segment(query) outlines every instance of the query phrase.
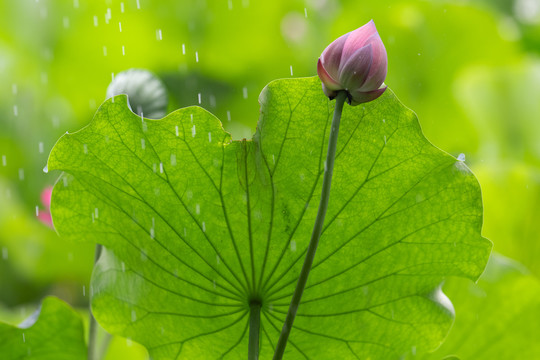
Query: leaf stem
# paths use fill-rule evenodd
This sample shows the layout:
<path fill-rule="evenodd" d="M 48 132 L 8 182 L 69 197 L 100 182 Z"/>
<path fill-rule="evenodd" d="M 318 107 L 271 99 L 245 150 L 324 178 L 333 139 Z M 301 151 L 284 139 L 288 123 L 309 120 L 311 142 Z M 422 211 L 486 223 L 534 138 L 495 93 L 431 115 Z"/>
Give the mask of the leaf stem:
<path fill-rule="evenodd" d="M 97 335 L 98 325 L 92 313 L 91 304 L 91 299 L 89 302 L 89 329 L 88 352 L 88 360 L 96 360 L 97 340 Z M 95 250 L 95 254 L 94 265 L 96 264 L 100 256 L 102 248 L 101 244 L 96 244 Z"/>
<path fill-rule="evenodd" d="M 260 317 L 261 303 L 258 301 L 253 301 L 250 305 L 249 335 L 248 356 L 248 360 L 258 360 L 259 356 L 260 321 Z"/>
<path fill-rule="evenodd" d="M 328 205 L 335 158 L 337 141 L 341 117 L 344 103 L 347 97 L 347 91 L 340 91 L 337 95 L 329 138 L 327 154 L 320 201 L 316 219 L 304 262 L 298 280 L 278 342 L 275 351 L 273 359 L 278 360 L 282 359 L 285 349 L 302 296 L 314 259 L 321 234 Z"/>

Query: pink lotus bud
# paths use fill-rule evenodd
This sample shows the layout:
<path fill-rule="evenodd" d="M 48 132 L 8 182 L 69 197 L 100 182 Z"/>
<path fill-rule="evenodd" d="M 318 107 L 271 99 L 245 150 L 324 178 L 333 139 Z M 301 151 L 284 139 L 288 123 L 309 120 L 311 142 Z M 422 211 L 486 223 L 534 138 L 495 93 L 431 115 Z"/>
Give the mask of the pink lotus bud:
<path fill-rule="evenodd" d="M 324 93 L 331 99 L 335 98 L 339 90 L 346 90 L 348 94 L 348 104 L 355 105 L 371 101 L 379 97 L 387 88 L 383 83 L 387 73 L 387 56 L 385 48 L 372 20 L 363 26 L 336 39 L 324 50 L 318 61 L 317 68 L 318 74 L 321 80 Z"/>
<path fill-rule="evenodd" d="M 40 211 L 37 215 L 38 220 L 39 220 L 43 223 L 51 228 L 55 228 L 53 227 L 52 218 L 50 212 L 50 208 L 52 191 L 52 187 L 47 187 L 42 191 L 41 196 L 41 201 L 45 208 L 45 210 L 44 211 Z"/>

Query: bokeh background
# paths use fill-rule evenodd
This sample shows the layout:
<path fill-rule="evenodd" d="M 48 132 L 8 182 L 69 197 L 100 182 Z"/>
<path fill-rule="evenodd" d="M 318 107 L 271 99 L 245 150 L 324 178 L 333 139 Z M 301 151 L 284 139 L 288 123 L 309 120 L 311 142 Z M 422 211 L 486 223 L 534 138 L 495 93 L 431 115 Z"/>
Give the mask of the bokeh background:
<path fill-rule="evenodd" d="M 42 172 L 50 149 L 63 133 L 77 130 L 87 124 L 105 97 L 106 89 L 114 74 L 133 67 L 151 70 L 165 82 L 170 96 L 169 110 L 197 104 L 217 115 L 235 138 L 250 138 L 258 119 L 258 94 L 271 79 L 316 75 L 316 60 L 324 48 L 335 38 L 374 19 L 389 56 L 389 73 L 386 81 L 403 103 L 417 113 L 426 136 L 436 146 L 456 156 L 464 153 L 467 164 L 477 176 L 482 187 L 485 210 L 484 235 L 494 241 L 494 250 L 522 263 L 535 277 L 540 277 L 540 177 L 540 0 L 495 0 L 427 1 L 399 0 L 374 1 L 360 0 L 51 0 L 0 0 L 0 320 L 15 323 L 32 312 L 43 297 L 52 293 L 85 312 L 87 306 L 94 245 L 67 243 L 35 218 L 37 212 L 46 210 L 40 200 L 40 191 L 54 183 L 59 174 Z M 145 349 L 117 338 L 108 359 L 145 359 Z"/>

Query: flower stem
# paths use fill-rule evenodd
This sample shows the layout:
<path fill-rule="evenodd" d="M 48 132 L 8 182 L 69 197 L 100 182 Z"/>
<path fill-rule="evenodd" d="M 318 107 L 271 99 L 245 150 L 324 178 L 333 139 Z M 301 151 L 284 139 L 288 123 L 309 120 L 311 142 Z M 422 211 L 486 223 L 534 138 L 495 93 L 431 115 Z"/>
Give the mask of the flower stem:
<path fill-rule="evenodd" d="M 97 340 L 97 335 L 98 325 L 92 313 L 91 306 L 91 300 L 89 303 L 89 329 L 88 352 L 88 360 L 96 360 Z M 95 254 L 94 265 L 96 264 L 101 254 L 102 246 L 96 243 Z"/>
<path fill-rule="evenodd" d="M 250 305 L 250 312 L 249 333 L 248 356 L 248 360 L 258 360 L 259 356 L 259 348 L 260 318 L 260 314 L 261 306 L 260 302 L 252 302 Z"/>
<path fill-rule="evenodd" d="M 328 205 L 335 158 L 337 141 L 341 117 L 344 103 L 347 97 L 347 91 L 340 91 L 337 96 L 329 138 L 327 154 L 320 201 L 318 210 L 311 238 L 303 265 L 288 311 L 275 351 L 273 359 L 278 360 L 282 359 L 285 349 L 302 296 L 314 259 L 321 234 Z"/>

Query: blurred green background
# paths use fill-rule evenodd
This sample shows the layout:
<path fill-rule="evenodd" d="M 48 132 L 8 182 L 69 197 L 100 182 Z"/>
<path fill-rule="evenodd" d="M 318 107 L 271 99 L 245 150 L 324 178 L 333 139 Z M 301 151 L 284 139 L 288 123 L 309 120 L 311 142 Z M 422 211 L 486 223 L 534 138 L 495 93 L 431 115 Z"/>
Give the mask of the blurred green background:
<path fill-rule="evenodd" d="M 484 235 L 494 241 L 494 250 L 524 264 L 538 280 L 540 272 L 540 201 L 540 0 L 384 1 L 346 0 L 291 0 L 283 1 L 237 0 L 0 0 L 0 320 L 16 322 L 30 313 L 45 295 L 54 294 L 81 310 L 87 305 L 94 245 L 67 243 L 36 219 L 36 211 L 44 211 L 39 196 L 42 189 L 54 183 L 59 174 L 42 172 L 50 149 L 64 132 L 78 130 L 90 121 L 115 73 L 134 67 L 150 69 L 164 81 L 170 94 L 170 109 L 199 104 L 218 116 L 235 138 L 250 138 L 258 118 L 258 94 L 271 79 L 316 75 L 316 60 L 324 48 L 335 38 L 374 19 L 389 56 L 389 71 L 386 83 L 418 116 L 427 138 L 437 146 L 455 156 L 462 154 L 482 185 L 485 209 Z M 121 350 L 126 358 L 145 358 L 144 350 L 131 345 L 131 353 Z M 115 339 L 118 350 L 127 342 Z M 110 353 L 108 359 L 120 359 L 121 355 Z"/>

